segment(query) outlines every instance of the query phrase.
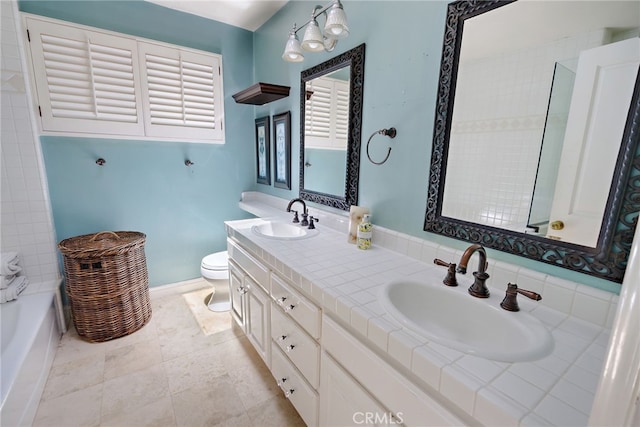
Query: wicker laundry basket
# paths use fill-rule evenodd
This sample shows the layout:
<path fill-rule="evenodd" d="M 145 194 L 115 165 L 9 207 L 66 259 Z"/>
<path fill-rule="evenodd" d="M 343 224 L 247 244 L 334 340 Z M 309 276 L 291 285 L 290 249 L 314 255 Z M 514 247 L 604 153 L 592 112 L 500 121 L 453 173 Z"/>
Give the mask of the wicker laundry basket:
<path fill-rule="evenodd" d="M 74 325 L 79 335 L 84 339 L 91 342 L 102 342 L 131 334 L 144 326 L 151 319 L 151 309 L 149 297 L 148 278 L 144 245 L 146 237 L 143 233 L 127 231 L 107 232 L 72 237 L 61 241 L 57 246 L 64 257 L 66 292 L 69 299 Z"/>

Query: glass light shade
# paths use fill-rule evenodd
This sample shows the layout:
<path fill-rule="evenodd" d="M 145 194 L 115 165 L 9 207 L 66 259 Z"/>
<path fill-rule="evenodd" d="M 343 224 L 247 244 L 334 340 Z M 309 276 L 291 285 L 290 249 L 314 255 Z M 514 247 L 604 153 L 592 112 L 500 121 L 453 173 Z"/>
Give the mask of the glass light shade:
<path fill-rule="evenodd" d="M 324 50 L 324 44 L 323 37 L 318 25 L 317 21 L 313 18 L 308 25 L 305 31 L 301 46 L 304 50 L 312 52 L 318 52 Z"/>
<path fill-rule="evenodd" d="M 287 41 L 284 52 L 282 56 L 283 59 L 288 62 L 301 62 L 305 59 L 301 48 L 300 43 L 295 33 L 290 33 L 289 38 Z"/>
<path fill-rule="evenodd" d="M 326 37 L 336 39 L 346 38 L 349 34 L 349 28 L 348 28 L 346 15 L 340 2 L 336 1 L 331 7 L 327 13 L 327 17 L 324 29 Z"/>

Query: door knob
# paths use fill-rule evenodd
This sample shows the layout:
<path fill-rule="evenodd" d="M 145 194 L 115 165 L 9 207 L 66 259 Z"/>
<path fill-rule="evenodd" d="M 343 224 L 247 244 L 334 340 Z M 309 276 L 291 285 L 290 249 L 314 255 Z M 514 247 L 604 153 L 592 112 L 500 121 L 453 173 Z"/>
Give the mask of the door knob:
<path fill-rule="evenodd" d="M 550 227 L 554 230 L 562 230 L 564 227 L 564 223 L 561 221 L 559 220 L 555 220 L 557 221 L 553 221 L 550 223 Z"/>

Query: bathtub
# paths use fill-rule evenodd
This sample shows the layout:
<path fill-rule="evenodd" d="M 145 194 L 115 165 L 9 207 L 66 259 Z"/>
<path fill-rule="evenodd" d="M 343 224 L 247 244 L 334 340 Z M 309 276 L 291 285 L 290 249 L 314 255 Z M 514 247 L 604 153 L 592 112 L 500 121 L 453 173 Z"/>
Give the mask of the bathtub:
<path fill-rule="evenodd" d="M 32 424 L 53 360 L 61 334 L 57 316 L 56 299 L 58 295 L 54 291 L 20 296 L 17 300 L 0 304 L 0 383 L 1 391 L 0 426 L 28 426 Z"/>

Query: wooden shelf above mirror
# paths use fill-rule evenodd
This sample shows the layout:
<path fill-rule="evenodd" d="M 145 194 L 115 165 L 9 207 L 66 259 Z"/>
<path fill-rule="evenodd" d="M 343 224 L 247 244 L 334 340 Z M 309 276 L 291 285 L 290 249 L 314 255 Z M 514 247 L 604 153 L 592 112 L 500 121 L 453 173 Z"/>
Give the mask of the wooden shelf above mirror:
<path fill-rule="evenodd" d="M 234 100 L 238 103 L 257 105 L 261 105 L 289 96 L 290 86 L 283 86 L 259 82 L 233 95 Z"/>

